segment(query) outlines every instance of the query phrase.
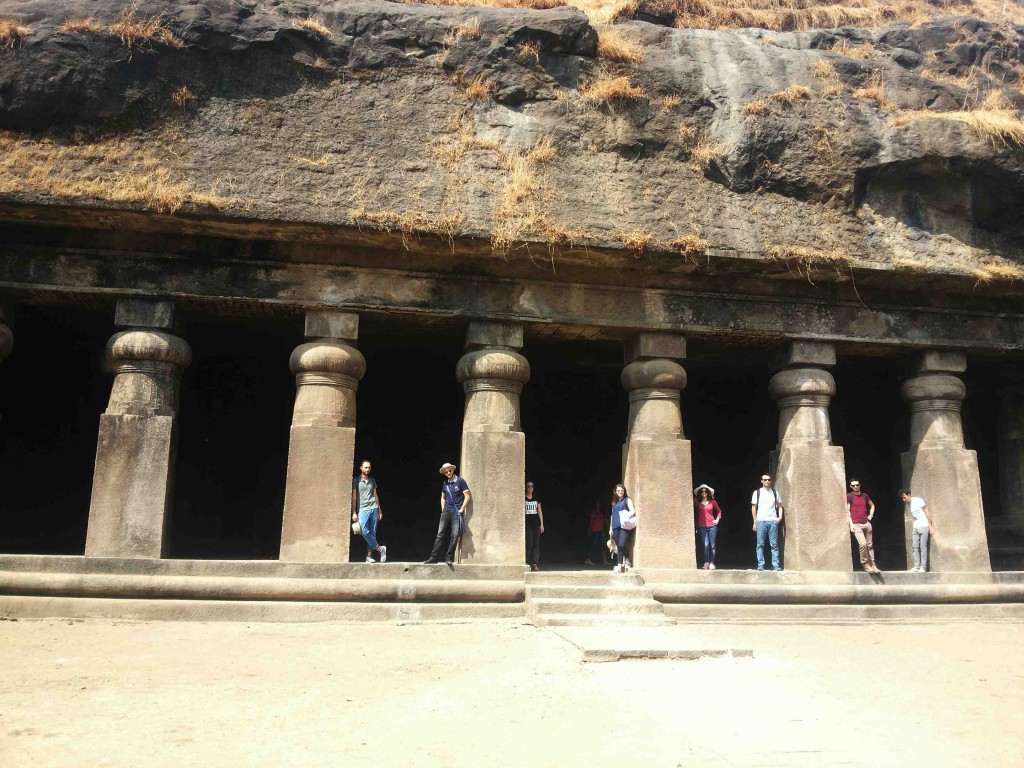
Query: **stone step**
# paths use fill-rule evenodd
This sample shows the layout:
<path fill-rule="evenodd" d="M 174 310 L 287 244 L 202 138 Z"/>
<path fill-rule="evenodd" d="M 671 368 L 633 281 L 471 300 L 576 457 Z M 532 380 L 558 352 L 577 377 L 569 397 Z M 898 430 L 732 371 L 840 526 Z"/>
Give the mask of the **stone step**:
<path fill-rule="evenodd" d="M 526 585 L 526 599 L 558 598 L 575 599 L 636 599 L 651 600 L 654 596 L 649 588 L 637 585 L 615 586 L 580 584 L 542 584 L 540 585 Z"/>
<path fill-rule="evenodd" d="M 590 614 L 594 615 L 613 614 L 663 614 L 663 606 L 655 600 L 631 599 L 594 599 L 545 598 L 529 600 L 528 607 L 531 614 Z"/>
<path fill-rule="evenodd" d="M 0 571 L 78 574 L 237 577 L 331 579 L 488 580 L 512 580 L 521 582 L 528 568 L 524 565 L 425 564 L 400 561 L 400 552 L 392 552 L 388 563 L 305 563 L 262 560 L 144 559 L 41 555 L 0 555 Z"/>
<path fill-rule="evenodd" d="M 732 584 L 654 583 L 649 585 L 655 599 L 665 604 L 802 604 L 806 605 L 875 604 L 959 604 L 982 603 L 1024 603 L 1024 583 L 995 584 L 985 583 L 950 584 L 943 582 L 889 585 L 880 579 L 877 583 L 868 585 L 854 584 Z"/>
<path fill-rule="evenodd" d="M 630 571 L 624 574 L 615 573 L 610 570 L 603 571 L 553 571 L 527 572 L 525 577 L 526 585 L 556 584 L 563 585 L 577 584 L 618 586 L 633 584 L 643 585 L 645 580 L 635 571 Z"/>
<path fill-rule="evenodd" d="M 934 604 L 922 605 L 908 604 L 886 605 L 784 605 L 730 604 L 672 604 L 664 606 L 665 615 L 680 624 L 719 623 L 723 622 L 746 623 L 855 623 L 888 621 L 897 622 L 935 622 L 991 620 L 1007 620 L 1015 623 L 1024 621 L 1024 603 L 1004 604 Z"/>
<path fill-rule="evenodd" d="M 860 571 L 766 571 L 758 572 L 752 569 L 719 569 L 711 572 L 700 569 L 637 569 L 634 573 L 638 574 L 647 585 L 658 584 L 695 584 L 717 586 L 725 584 L 738 585 L 817 585 L 822 586 L 855 585 L 870 586 L 882 583 L 886 585 L 995 584 L 1024 584 L 1024 571 L 1000 572 L 939 572 L 913 573 L 906 570 L 884 571 L 877 576 Z"/>
<path fill-rule="evenodd" d="M 618 614 L 598 615 L 590 614 L 584 615 L 546 614 L 541 616 L 533 617 L 533 623 L 538 626 L 561 627 L 582 627 L 587 626 L 594 627 L 607 626 L 618 627 L 622 626 L 637 627 L 657 627 L 670 626 L 675 622 L 662 614 L 634 614 L 626 615 Z"/>

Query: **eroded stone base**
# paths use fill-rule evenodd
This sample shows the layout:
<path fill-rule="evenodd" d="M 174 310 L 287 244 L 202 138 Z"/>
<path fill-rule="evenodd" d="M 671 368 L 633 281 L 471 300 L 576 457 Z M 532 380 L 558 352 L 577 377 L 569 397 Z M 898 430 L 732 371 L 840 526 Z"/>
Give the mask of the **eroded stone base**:
<path fill-rule="evenodd" d="M 838 446 L 824 446 L 814 443 L 785 445 L 770 456 L 776 479 L 775 486 L 785 510 L 784 568 L 798 570 L 845 571 L 852 568 L 849 524 L 845 504 L 845 465 L 843 448 Z"/>
<path fill-rule="evenodd" d="M 934 529 L 929 544 L 929 571 L 991 571 L 984 517 L 977 456 L 972 450 L 939 447 L 910 450 L 901 456 L 903 484 L 915 495 L 924 499 L 932 519 Z M 910 539 L 913 522 L 907 510 L 905 514 L 908 566 L 912 567 Z"/>
<path fill-rule="evenodd" d="M 296 562 L 347 562 L 349 558 L 352 480 L 354 456 L 355 430 L 351 428 L 306 426 L 292 426 L 290 432 L 288 469 L 280 555 L 280 560 Z"/>
<path fill-rule="evenodd" d="M 171 461 L 174 437 L 174 417 L 164 415 L 146 416 L 102 414 L 100 420 L 97 449 L 86 544 L 86 555 L 94 557 L 130 557 L 159 558 L 167 555 L 171 483 Z"/>
<path fill-rule="evenodd" d="M 682 439 L 664 440 L 631 440 L 624 448 L 624 483 L 637 508 L 638 522 L 634 555 L 634 566 L 650 568 L 696 568 L 695 534 L 692 497 L 692 474 L 690 441 Z"/>

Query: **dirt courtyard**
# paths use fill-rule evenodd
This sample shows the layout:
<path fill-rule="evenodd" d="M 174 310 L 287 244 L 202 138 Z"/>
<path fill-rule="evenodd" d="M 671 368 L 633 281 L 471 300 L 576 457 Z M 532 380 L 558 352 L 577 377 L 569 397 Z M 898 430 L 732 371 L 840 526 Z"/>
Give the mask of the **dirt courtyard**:
<path fill-rule="evenodd" d="M 1024 749 L 1024 623 L 996 623 L 756 626 L 688 625 L 668 630 L 681 642 L 697 647 L 751 649 L 754 657 L 583 663 L 578 648 L 557 633 L 512 620 L 437 624 L 277 624 L 26 620 L 0 622 L 0 654 L 4 668 L 0 697 L 0 766 L 511 766 L 631 765 L 639 768 L 688 766 L 1020 766 Z M 630 630 L 609 630 L 610 640 Z"/>

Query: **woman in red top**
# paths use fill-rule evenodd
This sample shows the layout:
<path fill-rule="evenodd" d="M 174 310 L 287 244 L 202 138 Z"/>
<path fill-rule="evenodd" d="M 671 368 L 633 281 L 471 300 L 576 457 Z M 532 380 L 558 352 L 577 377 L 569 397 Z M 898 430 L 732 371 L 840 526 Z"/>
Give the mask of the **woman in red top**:
<path fill-rule="evenodd" d="M 607 519 L 603 513 L 600 501 L 595 501 L 593 509 L 590 513 L 588 525 L 588 549 L 584 565 L 597 565 L 592 558 L 595 552 L 599 550 L 603 559 L 603 565 L 611 564 L 605 544 L 606 537 Z"/>
<path fill-rule="evenodd" d="M 717 533 L 717 528 L 722 515 L 722 510 L 714 499 L 714 489 L 702 483 L 694 491 L 694 503 L 698 528 L 703 543 L 705 558 L 703 569 L 715 569 L 715 557 Z"/>

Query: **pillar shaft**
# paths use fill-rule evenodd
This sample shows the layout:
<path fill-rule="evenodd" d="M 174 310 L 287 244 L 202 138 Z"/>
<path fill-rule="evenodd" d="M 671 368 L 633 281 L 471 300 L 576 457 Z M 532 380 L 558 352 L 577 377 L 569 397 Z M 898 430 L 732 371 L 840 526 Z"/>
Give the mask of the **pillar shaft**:
<path fill-rule="evenodd" d="M 191 350 L 184 340 L 167 332 L 173 325 L 173 302 L 124 300 L 118 302 L 115 323 L 127 329 L 115 333 L 107 345 L 106 357 L 115 374 L 108 406 L 100 422 L 86 545 L 86 556 L 156 558 L 166 556 L 171 510 L 178 388 L 181 372 L 191 362 Z"/>
<path fill-rule="evenodd" d="M 638 522 L 633 556 L 635 565 L 650 568 L 695 568 L 696 564 L 692 486 L 691 445 L 683 433 L 680 404 L 680 392 L 686 385 L 686 372 L 677 360 L 685 359 L 685 338 L 674 334 L 639 334 L 626 344 L 626 363 L 621 376 L 622 385 L 629 393 L 630 408 L 626 442 L 623 447 L 623 482 L 637 510 Z"/>
<path fill-rule="evenodd" d="M 296 377 L 296 392 L 290 436 L 280 559 L 284 561 L 313 562 L 347 562 L 349 558 L 352 483 L 355 441 L 356 395 L 359 381 L 365 373 L 365 359 L 353 345 L 357 337 L 358 317 L 350 313 L 308 312 L 306 319 L 306 335 L 310 340 L 296 348 L 289 360 L 290 369 Z"/>
<path fill-rule="evenodd" d="M 525 438 L 520 425 L 520 394 L 530 375 L 529 363 L 518 351 L 522 346 L 522 325 L 484 321 L 472 321 L 467 333 L 466 352 L 457 364 L 456 375 L 466 395 L 459 473 L 470 487 L 471 501 L 467 513 L 467 531 L 461 543 L 462 557 L 466 562 L 515 564 L 524 562 L 524 526 L 523 487 L 525 475 Z"/>
<path fill-rule="evenodd" d="M 784 506 L 784 568 L 798 570 L 848 571 L 852 569 L 848 519 L 845 507 L 845 465 L 843 448 L 832 444 L 828 409 L 836 388 L 834 379 L 824 367 L 835 365 L 835 351 L 833 345 L 817 342 L 792 342 L 782 353 L 779 363 L 782 368 L 770 381 L 769 390 L 779 409 L 779 443 L 769 459 L 775 478 L 775 487 Z"/>
<path fill-rule="evenodd" d="M 901 456 L 903 485 L 925 500 L 932 518 L 934 532 L 929 543 L 930 551 L 929 566 L 932 571 L 991 571 L 976 452 L 964 448 L 961 407 L 967 389 L 956 374 L 966 370 L 966 357 L 963 353 L 926 351 L 920 354 L 914 362 L 913 376 L 902 383 L 901 394 L 910 409 L 910 449 Z M 908 510 L 905 516 L 908 562 L 910 567 L 910 539 L 913 522 Z"/>

